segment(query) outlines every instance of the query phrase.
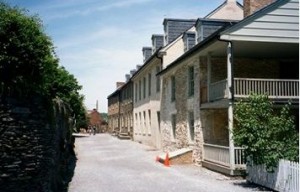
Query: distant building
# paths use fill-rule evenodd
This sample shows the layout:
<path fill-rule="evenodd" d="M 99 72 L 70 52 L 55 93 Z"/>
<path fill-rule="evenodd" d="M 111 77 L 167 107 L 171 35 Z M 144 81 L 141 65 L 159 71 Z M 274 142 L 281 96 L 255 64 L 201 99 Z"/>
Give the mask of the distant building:
<path fill-rule="evenodd" d="M 101 115 L 97 110 L 98 109 L 94 109 L 89 111 L 88 110 L 89 123 L 88 127 L 90 128 L 94 128 L 95 126 L 96 130 L 96 133 L 102 133 L 107 131 L 105 125 L 107 124 L 103 119 Z"/>

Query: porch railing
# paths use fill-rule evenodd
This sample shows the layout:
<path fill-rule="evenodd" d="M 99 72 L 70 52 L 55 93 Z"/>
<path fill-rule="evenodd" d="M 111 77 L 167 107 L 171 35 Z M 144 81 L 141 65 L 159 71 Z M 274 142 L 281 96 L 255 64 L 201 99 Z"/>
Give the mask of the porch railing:
<path fill-rule="evenodd" d="M 275 79 L 256 79 L 238 78 L 234 78 L 234 87 L 235 93 L 234 93 L 236 97 L 245 97 L 249 95 L 253 92 L 259 94 L 266 94 L 270 97 L 268 98 L 289 99 L 297 99 L 299 96 L 299 80 L 295 80 Z"/>
<path fill-rule="evenodd" d="M 205 160 L 218 164 L 228 167 L 230 167 L 230 159 L 229 148 L 228 146 L 224 146 L 209 144 L 205 143 L 207 144 L 204 144 L 204 160 Z M 235 147 L 234 150 L 234 156 L 235 168 L 238 169 L 245 169 L 246 165 L 245 162 L 246 164 L 244 153 L 242 148 L 240 147 Z"/>
<path fill-rule="evenodd" d="M 272 99 L 299 99 L 299 80 L 275 79 L 264 79 L 242 78 L 234 78 L 234 96 L 238 98 L 248 97 L 252 93 L 262 94 L 266 94 Z M 228 92 L 227 79 L 220 81 L 211 84 L 209 89 L 210 91 L 209 96 L 209 100 L 212 101 L 221 99 L 228 98 Z"/>

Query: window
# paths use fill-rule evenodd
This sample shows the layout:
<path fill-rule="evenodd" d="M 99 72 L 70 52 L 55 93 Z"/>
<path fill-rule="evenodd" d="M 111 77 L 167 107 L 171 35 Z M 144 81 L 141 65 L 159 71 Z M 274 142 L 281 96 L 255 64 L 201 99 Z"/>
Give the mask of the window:
<path fill-rule="evenodd" d="M 171 119 L 172 127 L 172 131 L 173 137 L 175 140 L 176 136 L 176 114 L 172 114 Z"/>
<path fill-rule="evenodd" d="M 148 96 L 151 96 L 151 78 L 152 76 L 150 72 L 148 75 Z"/>
<path fill-rule="evenodd" d="M 144 133 L 145 135 L 147 131 L 146 118 L 146 113 L 147 112 L 143 111 L 143 115 L 144 125 Z"/>
<path fill-rule="evenodd" d="M 189 67 L 188 70 L 188 96 L 193 96 L 194 94 L 194 67 L 192 66 L 193 67 Z"/>
<path fill-rule="evenodd" d="M 148 134 L 151 134 L 151 110 L 148 110 L 148 115 L 149 119 L 148 120 L 149 124 L 147 125 L 149 125 Z"/>
<path fill-rule="evenodd" d="M 138 116 L 136 112 L 135 115 L 135 122 L 134 120 L 135 124 L 135 128 L 134 132 L 137 133 L 138 131 L 138 122 L 137 124 L 138 120 Z"/>
<path fill-rule="evenodd" d="M 161 122 L 160 118 L 161 119 L 160 115 L 160 111 L 157 111 L 157 117 L 159 132 L 160 130 L 160 120 Z"/>
<path fill-rule="evenodd" d="M 139 80 L 139 100 L 141 100 L 141 80 Z"/>
<path fill-rule="evenodd" d="M 144 77 L 143 80 L 143 97 L 145 100 L 146 96 L 146 77 Z"/>
<path fill-rule="evenodd" d="M 189 132 L 191 141 L 194 141 L 194 112 L 189 112 Z"/>
<path fill-rule="evenodd" d="M 160 92 L 160 76 L 156 76 L 156 92 Z M 156 74 L 160 72 L 160 66 L 156 66 Z"/>
<path fill-rule="evenodd" d="M 183 36 L 184 46 L 184 50 L 185 52 L 189 50 L 194 46 L 195 46 L 195 32 L 187 31 L 185 32 L 184 32 Z"/>
<path fill-rule="evenodd" d="M 142 123 L 141 112 L 139 112 L 139 131 L 140 129 L 139 133 L 141 134 L 143 132 L 142 127 Z"/>
<path fill-rule="evenodd" d="M 172 102 L 175 101 L 176 97 L 175 96 L 176 91 L 175 86 L 175 76 L 171 76 L 171 100 Z"/>

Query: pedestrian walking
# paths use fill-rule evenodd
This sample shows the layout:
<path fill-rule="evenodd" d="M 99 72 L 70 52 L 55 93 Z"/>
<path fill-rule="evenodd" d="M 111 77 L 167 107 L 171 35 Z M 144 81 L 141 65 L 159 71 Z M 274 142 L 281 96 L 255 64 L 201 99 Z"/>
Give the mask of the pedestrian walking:
<path fill-rule="evenodd" d="M 96 127 L 94 125 L 93 130 L 93 135 L 97 134 L 96 133 Z"/>

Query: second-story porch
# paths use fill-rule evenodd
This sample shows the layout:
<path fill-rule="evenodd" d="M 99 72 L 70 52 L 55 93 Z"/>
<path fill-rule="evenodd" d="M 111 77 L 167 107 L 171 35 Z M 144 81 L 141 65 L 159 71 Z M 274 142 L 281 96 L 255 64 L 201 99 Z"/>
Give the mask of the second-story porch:
<path fill-rule="evenodd" d="M 200 69 L 202 69 L 200 80 L 200 107 L 202 123 L 204 135 L 204 145 L 203 166 L 207 167 L 211 169 L 232 175 L 238 174 L 238 172 L 245 169 L 245 159 L 242 148 L 235 145 L 232 134 L 234 119 L 234 114 L 233 110 L 235 101 L 249 97 L 251 93 L 260 94 L 266 94 L 273 101 L 278 104 L 284 104 L 290 101 L 294 106 L 298 107 L 299 101 L 299 63 L 297 47 L 293 45 L 271 43 L 237 42 L 234 43 L 234 50 L 232 43 L 228 42 L 226 50 L 223 45 L 207 51 L 203 58 L 200 58 Z M 295 115 L 300 114 L 294 111 Z M 298 117 L 295 121 L 299 121 Z"/>
<path fill-rule="evenodd" d="M 258 94 L 266 94 L 272 100 L 284 102 L 289 101 L 294 102 L 298 102 L 299 96 L 299 79 L 271 79 L 265 78 L 267 79 L 257 78 L 233 78 L 233 90 L 234 98 L 237 99 L 249 97 L 249 95 L 253 93 Z M 201 90 L 207 92 L 208 89 L 209 91 L 206 98 L 202 97 L 201 102 L 206 103 L 218 101 L 225 99 L 228 99 L 228 89 L 229 91 L 228 83 L 228 79 L 223 79 L 225 80 L 218 81 L 210 84 L 207 90 L 205 87 Z"/>
<path fill-rule="evenodd" d="M 201 107 L 213 107 L 228 105 L 228 99 L 238 99 L 248 97 L 251 93 L 262 94 L 267 94 L 269 98 L 275 101 L 285 102 L 289 101 L 298 103 L 299 93 L 299 49 L 298 44 L 294 43 L 251 42 L 245 42 L 244 41 L 231 43 L 220 42 L 207 51 L 202 64 L 203 74 L 205 74 L 200 82 L 201 87 L 200 96 Z M 218 101 L 218 105 L 214 104 Z"/>

